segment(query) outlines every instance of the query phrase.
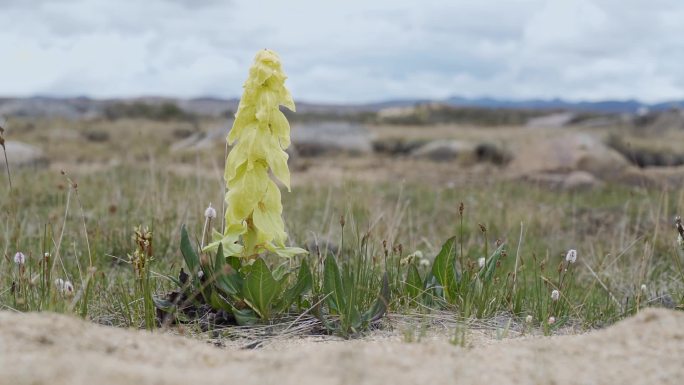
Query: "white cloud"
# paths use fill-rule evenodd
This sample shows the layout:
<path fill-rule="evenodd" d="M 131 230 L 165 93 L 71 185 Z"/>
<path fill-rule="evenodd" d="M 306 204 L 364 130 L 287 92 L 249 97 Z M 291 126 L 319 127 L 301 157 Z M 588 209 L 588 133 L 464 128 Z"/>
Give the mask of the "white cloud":
<path fill-rule="evenodd" d="M 34 94 L 112 96 L 149 95 L 199 96 L 203 95 L 238 96 L 251 59 L 258 49 L 268 47 L 280 52 L 293 94 L 300 100 L 336 102 L 359 102 L 396 98 L 439 98 L 454 95 L 512 98 L 557 97 L 576 99 L 636 98 L 649 101 L 684 97 L 684 71 L 680 70 L 684 54 L 684 3 L 677 0 L 580 0 L 442 1 L 358 0 L 336 1 L 294 0 L 290 1 L 150 0 L 144 1 L 70 0 L 36 1 L 0 0 L 1 49 L 0 93 L 6 95 L 30 95 Z"/>

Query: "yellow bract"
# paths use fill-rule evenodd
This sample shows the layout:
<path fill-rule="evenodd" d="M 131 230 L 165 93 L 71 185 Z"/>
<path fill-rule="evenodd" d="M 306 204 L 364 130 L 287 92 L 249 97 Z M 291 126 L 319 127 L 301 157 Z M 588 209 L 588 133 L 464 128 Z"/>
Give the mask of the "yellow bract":
<path fill-rule="evenodd" d="M 306 252 L 302 249 L 284 246 L 287 236 L 284 230 L 280 189 L 270 177 L 269 172 L 290 190 L 290 175 L 287 162 L 288 154 L 284 151 L 290 146 L 290 126 L 285 116 L 279 109 L 280 104 L 294 111 L 295 106 L 291 96 L 284 84 L 286 77 L 282 70 L 279 57 L 271 50 L 262 50 L 256 56 L 250 71 L 232 128 L 227 138 L 228 144 L 233 146 L 227 158 L 224 177 L 227 184 L 225 222 L 225 234 L 214 233 L 214 242 L 206 248 L 215 249 L 222 242 L 226 254 L 250 258 L 268 250 L 287 257 Z"/>

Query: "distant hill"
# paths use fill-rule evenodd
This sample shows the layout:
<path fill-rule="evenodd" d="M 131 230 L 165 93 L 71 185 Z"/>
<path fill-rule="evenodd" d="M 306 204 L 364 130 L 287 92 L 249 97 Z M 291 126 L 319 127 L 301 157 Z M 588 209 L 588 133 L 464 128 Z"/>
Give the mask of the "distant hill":
<path fill-rule="evenodd" d="M 0 116 L 53 117 L 61 117 L 69 119 L 104 117 L 110 117 L 112 113 L 126 113 L 132 111 L 139 113 L 173 113 L 176 108 L 182 113 L 189 115 L 210 116 L 226 116 L 235 112 L 239 102 L 238 98 L 228 99 L 209 97 L 187 99 L 163 97 L 142 97 L 119 99 L 96 99 L 85 97 L 71 97 L 65 98 L 36 96 L 25 98 L 0 97 Z M 684 100 L 652 104 L 643 103 L 636 100 L 611 100 L 591 102 L 572 102 L 561 99 L 539 100 L 512 100 L 489 98 L 473 98 L 452 97 L 442 100 L 413 99 L 392 100 L 363 104 L 329 104 L 302 102 L 297 103 L 298 113 L 318 115 L 343 116 L 362 113 L 372 113 L 389 108 L 406 107 L 434 103 L 455 107 L 514 110 L 543 111 L 564 111 L 615 114 L 625 113 L 634 114 L 645 109 L 649 111 L 661 111 L 684 107 Z"/>

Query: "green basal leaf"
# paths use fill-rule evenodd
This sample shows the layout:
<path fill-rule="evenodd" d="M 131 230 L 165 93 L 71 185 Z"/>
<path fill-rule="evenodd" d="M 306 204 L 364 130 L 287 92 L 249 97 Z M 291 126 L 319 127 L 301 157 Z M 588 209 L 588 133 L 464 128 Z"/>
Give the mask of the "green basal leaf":
<path fill-rule="evenodd" d="M 280 289 L 280 285 L 273 277 L 271 272 L 265 262 L 261 258 L 257 258 L 251 267 L 250 271 L 245 278 L 243 289 L 243 293 L 245 300 L 258 314 L 263 319 L 269 319 L 271 307 Z"/>
<path fill-rule="evenodd" d="M 232 313 L 234 316 L 238 325 L 243 326 L 250 326 L 258 323 L 260 319 L 255 312 L 249 309 L 243 309 L 239 310 L 235 308 L 232 308 Z"/>
<path fill-rule="evenodd" d="M 433 262 L 432 272 L 436 279 L 443 288 L 446 299 L 450 301 L 455 297 L 456 285 L 456 275 L 455 264 L 456 250 L 455 243 L 456 237 L 451 237 L 443 245 L 440 251 Z"/>
<path fill-rule="evenodd" d="M 306 292 L 312 288 L 313 282 L 313 277 L 307 261 L 303 260 L 301 263 L 297 276 L 297 280 L 295 285 L 286 290 L 283 296 L 282 306 L 280 306 L 282 310 L 286 310 Z"/>
<path fill-rule="evenodd" d="M 220 290 L 227 294 L 235 296 L 240 292 L 243 284 L 242 278 L 236 269 L 235 269 L 230 265 L 226 264 L 226 259 L 223 254 L 223 249 L 222 245 L 219 245 L 214 264 L 214 283 Z"/>
<path fill-rule="evenodd" d="M 345 292 L 339 268 L 334 257 L 329 255 L 325 260 L 324 265 L 323 288 L 323 293 L 326 297 L 326 302 L 331 310 L 340 314 L 342 314 L 346 308 Z"/>
<path fill-rule="evenodd" d="M 420 274 L 415 264 L 410 264 L 407 271 L 405 287 L 406 295 L 410 298 L 414 299 L 419 297 L 423 292 L 424 288 L 423 285 L 423 281 L 420 276 Z"/>
<path fill-rule="evenodd" d="M 496 269 L 498 263 L 503 253 L 505 244 L 501 244 L 487 260 L 487 264 L 484 269 L 480 272 L 480 277 L 486 282 L 491 281 L 494 276 Z"/>
<path fill-rule="evenodd" d="M 381 290 L 376 300 L 371 308 L 365 313 L 363 318 L 365 322 L 374 322 L 378 320 L 384 316 L 388 309 L 391 293 L 389 285 L 389 280 L 388 275 L 386 272 L 383 274 Z"/>
<path fill-rule="evenodd" d="M 186 264 L 190 273 L 194 277 L 198 271 L 200 260 L 199 262 L 199 257 L 194 248 L 191 242 L 185 225 L 182 225 L 181 232 L 181 241 L 180 248 Z"/>

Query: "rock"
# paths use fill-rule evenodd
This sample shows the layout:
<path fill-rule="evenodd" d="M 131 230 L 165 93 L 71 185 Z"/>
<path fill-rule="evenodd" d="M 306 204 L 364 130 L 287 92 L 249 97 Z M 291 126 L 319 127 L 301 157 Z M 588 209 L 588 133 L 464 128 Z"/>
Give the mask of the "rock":
<path fill-rule="evenodd" d="M 189 152 L 204 151 L 212 149 L 217 145 L 221 143 L 225 144 L 225 140 L 228 130 L 225 126 L 220 125 L 215 127 L 209 128 L 206 132 L 200 131 L 194 133 L 178 141 L 171 145 L 170 150 L 172 153 L 181 152 Z"/>
<path fill-rule="evenodd" d="M 573 120 L 576 116 L 576 114 L 569 112 L 563 112 L 559 113 L 555 113 L 538 117 L 530 118 L 526 123 L 527 128 L 528 127 L 559 128 L 565 126 Z"/>
<path fill-rule="evenodd" d="M 593 189 L 604 184 L 591 174 L 587 172 L 583 171 L 575 171 L 566 175 L 562 182 L 562 188 L 568 190 L 588 190 Z"/>
<path fill-rule="evenodd" d="M 391 138 L 384 138 L 380 139 L 374 140 L 372 144 L 374 153 L 385 154 L 393 156 L 398 156 L 409 155 L 418 148 L 428 143 L 428 141 L 421 139 Z"/>
<path fill-rule="evenodd" d="M 476 146 L 475 151 L 475 158 L 476 162 L 481 163 L 491 163 L 495 165 L 504 165 L 509 163 L 512 159 L 512 154 L 503 148 L 495 144 L 491 143 L 481 143 Z"/>
<path fill-rule="evenodd" d="M 4 143 L 10 168 L 21 168 L 26 167 L 43 168 L 49 166 L 49 160 L 44 154 L 41 148 L 26 143 L 15 141 L 8 141 Z M 0 154 L 0 167 L 5 169 L 5 156 Z"/>
<path fill-rule="evenodd" d="M 621 175 L 618 181 L 628 185 L 643 187 L 674 188 L 680 188 L 684 183 L 684 166 L 679 166 L 675 167 L 653 167 L 645 168 L 631 167 Z"/>
<path fill-rule="evenodd" d="M 585 133 L 568 133 L 560 136 L 538 136 L 530 138 L 514 150 L 515 157 L 509 165 L 509 170 L 518 175 L 527 175 L 546 172 L 565 173 L 573 171 L 585 171 L 600 179 L 615 180 L 630 167 L 629 163 L 621 154 L 604 144 L 600 139 Z"/>
<path fill-rule="evenodd" d="M 310 157 L 331 155 L 336 154 L 359 155 L 368 154 L 372 152 L 372 143 L 370 134 L 366 128 L 362 126 L 353 124 L 332 122 L 328 123 L 310 123 L 293 126 L 291 130 L 291 140 L 297 150 L 298 155 L 302 157 Z"/>
<path fill-rule="evenodd" d="M 450 161 L 472 157 L 477 147 L 472 143 L 456 140 L 440 140 L 438 141 L 433 141 L 419 147 L 412 152 L 411 156 L 418 158 L 428 159 L 433 161 L 442 162 Z"/>
<path fill-rule="evenodd" d="M 589 190 L 603 186 L 603 182 L 599 180 L 590 173 L 583 171 L 574 171 L 569 173 L 540 173 L 525 175 L 522 179 L 529 182 L 542 185 L 548 188 L 562 190 L 569 190 L 573 191 L 580 190 Z"/>

